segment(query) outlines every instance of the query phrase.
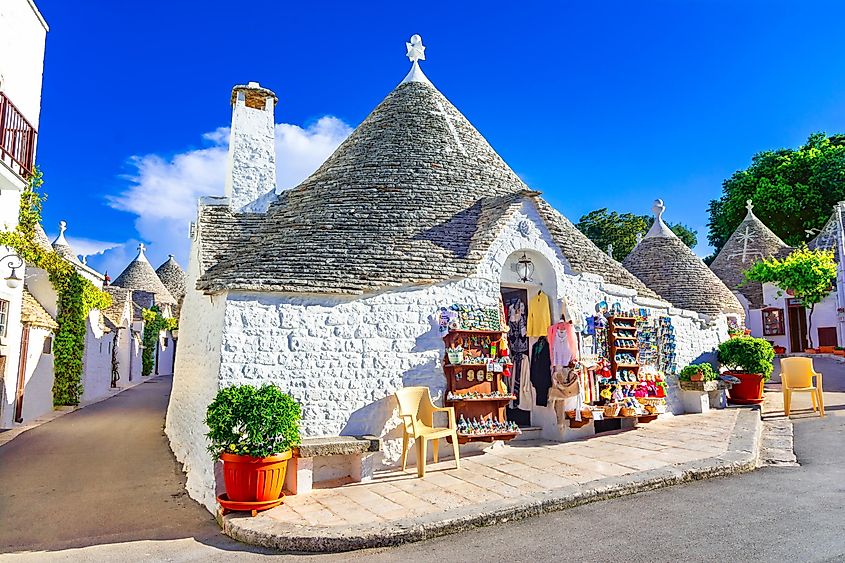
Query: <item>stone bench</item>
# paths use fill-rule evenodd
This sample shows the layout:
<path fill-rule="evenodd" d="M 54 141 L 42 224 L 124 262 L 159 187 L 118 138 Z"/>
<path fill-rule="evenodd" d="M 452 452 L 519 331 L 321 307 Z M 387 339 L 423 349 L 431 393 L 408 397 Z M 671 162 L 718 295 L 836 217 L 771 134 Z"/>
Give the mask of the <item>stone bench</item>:
<path fill-rule="evenodd" d="M 381 450 L 382 444 L 379 438 L 371 436 L 331 436 L 327 437 L 304 438 L 299 446 L 293 449 L 293 456 L 289 462 L 285 488 L 292 494 L 305 494 L 311 491 L 315 483 L 346 482 L 360 482 L 372 480 L 375 464 L 374 455 Z"/>
<path fill-rule="evenodd" d="M 679 385 L 681 389 L 681 397 L 685 412 L 690 413 L 701 413 L 706 412 L 712 407 L 721 409 L 727 407 L 727 402 L 726 391 L 732 387 L 731 383 L 720 380 L 703 382 L 680 381 Z"/>

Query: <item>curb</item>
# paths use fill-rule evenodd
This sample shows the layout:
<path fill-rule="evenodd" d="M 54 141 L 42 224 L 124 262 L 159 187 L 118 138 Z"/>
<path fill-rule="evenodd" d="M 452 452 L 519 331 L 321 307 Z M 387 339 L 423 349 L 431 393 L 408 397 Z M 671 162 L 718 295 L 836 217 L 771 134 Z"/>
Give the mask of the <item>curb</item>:
<path fill-rule="evenodd" d="M 540 515 L 582 505 L 694 481 L 748 472 L 756 470 L 760 449 L 762 426 L 759 405 L 740 407 L 735 427 L 726 452 L 715 457 L 637 473 L 633 475 L 600 479 L 584 485 L 574 485 L 537 493 L 523 499 L 490 502 L 414 518 L 408 518 L 375 527 L 370 524 L 333 528 L 315 528 L 308 526 L 283 525 L 270 519 L 257 519 L 241 515 L 216 516 L 223 533 L 240 542 L 287 552 L 333 553 L 364 549 L 391 547 Z"/>

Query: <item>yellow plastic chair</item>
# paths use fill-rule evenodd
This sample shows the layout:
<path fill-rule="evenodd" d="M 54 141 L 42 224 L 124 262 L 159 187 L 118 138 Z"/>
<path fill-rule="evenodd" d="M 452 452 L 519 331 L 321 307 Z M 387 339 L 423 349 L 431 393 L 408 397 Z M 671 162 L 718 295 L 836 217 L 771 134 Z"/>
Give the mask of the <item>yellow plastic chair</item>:
<path fill-rule="evenodd" d="M 814 370 L 812 359 L 803 357 L 781 358 L 781 375 L 784 403 L 784 413 L 789 418 L 791 403 L 792 393 L 798 391 L 811 393 L 812 406 L 814 411 L 818 411 L 821 417 L 825 417 L 822 381 L 822 374 Z"/>
<path fill-rule="evenodd" d="M 428 387 L 408 387 L 398 390 L 395 395 L 399 406 L 399 414 L 403 421 L 403 438 L 402 467 L 404 472 L 407 464 L 407 453 L 410 439 L 414 438 L 417 449 L 417 469 L 419 477 L 423 477 L 425 473 L 426 457 L 426 441 L 430 439 L 433 443 L 433 453 L 434 463 L 438 462 L 438 447 L 440 438 L 451 436 L 456 464 L 456 468 L 460 468 L 459 450 L 455 412 L 453 407 L 437 407 L 433 404 Z M 449 424 L 448 428 L 438 428 L 433 426 L 433 417 L 435 412 L 448 412 Z"/>

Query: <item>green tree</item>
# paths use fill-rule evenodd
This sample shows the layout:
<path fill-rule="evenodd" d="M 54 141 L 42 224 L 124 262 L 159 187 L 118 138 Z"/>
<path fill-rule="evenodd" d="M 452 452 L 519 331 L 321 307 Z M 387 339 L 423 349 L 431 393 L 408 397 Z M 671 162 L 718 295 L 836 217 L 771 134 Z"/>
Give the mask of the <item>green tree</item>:
<path fill-rule="evenodd" d="M 788 290 L 805 306 L 809 306 L 808 327 L 807 335 L 809 347 L 813 348 L 812 335 L 812 317 L 815 305 L 819 303 L 832 291 L 836 276 L 837 265 L 834 260 L 833 251 L 816 250 L 811 251 L 805 245 L 781 259 L 773 258 L 757 262 L 749 269 L 744 272 L 746 280 L 774 284 L 779 288 L 779 295 Z"/>
<path fill-rule="evenodd" d="M 754 213 L 788 244 L 797 246 L 811 238 L 822 228 L 829 217 L 836 202 L 845 199 L 845 135 L 827 136 L 823 133 L 814 133 L 808 137 L 806 144 L 798 149 L 783 149 L 761 152 L 753 156 L 751 165 L 747 169 L 736 172 L 722 184 L 722 197 L 709 203 L 708 239 L 718 252 L 746 215 L 746 200 L 753 199 Z"/>
<path fill-rule="evenodd" d="M 655 218 L 645 215 L 637 215 L 630 213 L 620 213 L 601 208 L 581 217 L 576 227 L 601 249 L 605 252 L 610 244 L 613 248 L 612 253 L 615 260 L 622 261 L 634 248 L 638 234 L 644 235 L 653 224 Z M 678 223 L 669 225 L 673 232 L 688 246 L 692 248 L 697 244 L 697 232 L 684 225 Z"/>

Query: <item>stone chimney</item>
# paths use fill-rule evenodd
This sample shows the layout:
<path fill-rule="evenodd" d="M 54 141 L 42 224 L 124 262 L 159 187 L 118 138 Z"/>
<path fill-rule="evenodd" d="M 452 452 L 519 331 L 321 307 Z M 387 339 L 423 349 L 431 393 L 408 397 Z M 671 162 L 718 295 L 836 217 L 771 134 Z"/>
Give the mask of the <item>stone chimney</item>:
<path fill-rule="evenodd" d="M 274 107 L 277 102 L 277 97 L 271 90 L 261 87 L 256 81 L 248 84 L 235 86 L 232 91 L 231 102 L 233 108 L 225 187 L 225 194 L 233 211 L 253 211 L 250 205 L 270 192 L 275 190 L 276 176 L 274 130 Z"/>

